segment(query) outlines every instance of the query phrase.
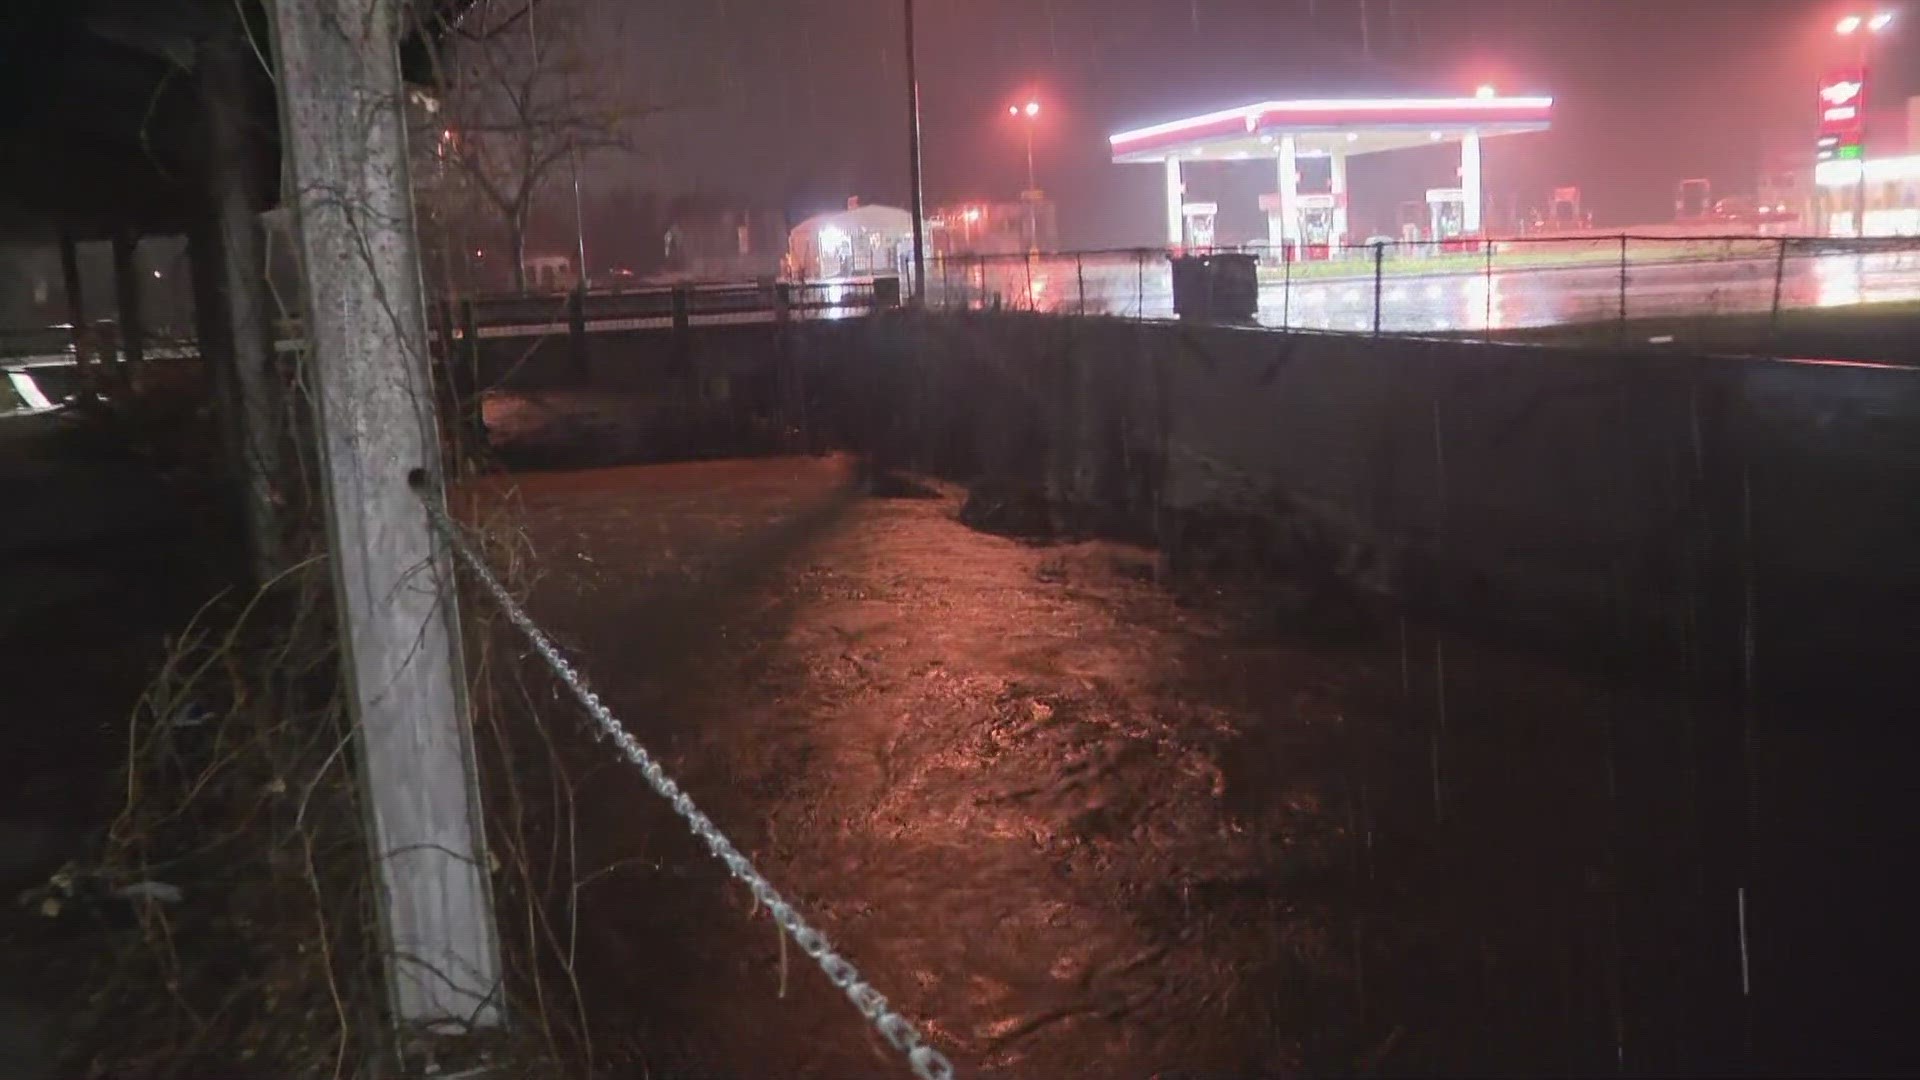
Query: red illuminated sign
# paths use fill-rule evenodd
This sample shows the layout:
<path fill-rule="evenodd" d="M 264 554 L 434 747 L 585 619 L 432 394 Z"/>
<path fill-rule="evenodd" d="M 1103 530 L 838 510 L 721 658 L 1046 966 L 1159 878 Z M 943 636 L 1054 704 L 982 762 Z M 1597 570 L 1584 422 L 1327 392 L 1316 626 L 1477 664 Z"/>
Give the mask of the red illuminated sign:
<path fill-rule="evenodd" d="M 1819 160 L 1859 157 L 1863 141 L 1865 124 L 1867 71 L 1863 66 L 1832 71 L 1820 81 L 1818 92 L 1818 113 L 1819 119 L 1817 154 Z"/>

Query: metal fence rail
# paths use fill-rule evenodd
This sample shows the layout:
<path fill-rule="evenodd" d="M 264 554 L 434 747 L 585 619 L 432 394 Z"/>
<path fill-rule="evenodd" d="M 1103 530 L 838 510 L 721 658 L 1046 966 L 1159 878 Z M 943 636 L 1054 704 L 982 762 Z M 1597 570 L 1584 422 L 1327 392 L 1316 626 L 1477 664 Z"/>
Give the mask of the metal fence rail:
<path fill-rule="evenodd" d="M 903 288 L 899 278 L 880 277 L 827 282 L 783 282 L 701 283 L 626 290 L 472 297 L 439 316 L 455 337 L 495 338 L 641 329 L 681 329 L 702 326 L 856 318 L 899 307 Z"/>
<path fill-rule="evenodd" d="M 1779 317 L 1783 312 L 1866 302 L 1920 300 L 1920 237 L 1846 239 L 1795 237 L 1620 235 L 1449 241 L 1391 241 L 1300 249 L 1256 245 L 1215 249 L 1253 253 L 1259 261 L 1258 323 L 1269 327 L 1372 333 L 1487 333 L 1568 323 L 1630 323 L 1644 319 L 1740 314 Z M 1157 247 L 997 255 L 937 255 L 928 267 L 926 304 L 936 310 L 1008 310 L 1168 319 L 1175 315 L 1168 250 Z"/>

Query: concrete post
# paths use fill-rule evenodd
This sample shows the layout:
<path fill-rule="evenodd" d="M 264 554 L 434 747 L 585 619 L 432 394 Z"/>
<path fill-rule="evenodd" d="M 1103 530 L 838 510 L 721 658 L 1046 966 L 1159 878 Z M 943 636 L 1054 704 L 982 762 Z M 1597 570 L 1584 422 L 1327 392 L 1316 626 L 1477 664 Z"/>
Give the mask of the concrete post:
<path fill-rule="evenodd" d="M 1166 210 L 1167 244 L 1170 248 L 1182 246 L 1184 236 L 1182 207 L 1184 198 L 1184 187 L 1181 176 L 1181 166 L 1178 157 L 1170 155 L 1165 161 L 1166 179 Z"/>
<path fill-rule="evenodd" d="M 390 1018 L 400 1026 L 464 1032 L 502 1024 L 502 977 L 467 714 L 452 563 L 411 483 L 415 472 L 429 477 L 428 498 L 439 498 L 440 455 L 427 348 L 427 316 L 415 240 L 398 59 L 400 0 L 277 0 L 266 7 L 271 17 L 285 152 L 299 228 L 311 356 L 305 369 L 315 403 L 347 697 L 353 712 L 361 787 L 391 998 Z"/>
<path fill-rule="evenodd" d="M 1464 205 L 1464 231 L 1469 235 L 1481 234 L 1483 226 L 1483 198 L 1481 137 L 1477 130 L 1470 130 L 1462 140 L 1460 173 Z"/>

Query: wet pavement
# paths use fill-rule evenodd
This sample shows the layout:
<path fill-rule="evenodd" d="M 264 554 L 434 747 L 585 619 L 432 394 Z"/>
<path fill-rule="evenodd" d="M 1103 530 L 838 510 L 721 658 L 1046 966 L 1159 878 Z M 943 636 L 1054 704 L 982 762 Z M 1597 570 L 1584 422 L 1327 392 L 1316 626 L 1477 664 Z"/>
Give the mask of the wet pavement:
<path fill-rule="evenodd" d="M 1682 262 L 1656 262 L 1629 255 L 1625 303 L 1629 318 L 1770 312 L 1774 299 L 1776 271 L 1781 271 L 1781 304 L 1788 309 L 1822 308 L 1853 304 L 1920 299 L 1920 250 L 1869 254 L 1794 254 L 1782 268 L 1774 257 L 1747 255 Z M 1379 328 L 1391 333 L 1430 333 L 1496 330 L 1618 319 L 1622 313 L 1619 266 L 1603 262 L 1579 266 L 1518 268 L 1427 274 L 1393 272 L 1382 279 Z M 1018 260 L 993 264 L 986 271 L 985 293 L 999 293 L 1005 306 L 1062 312 L 1086 312 L 1164 319 L 1173 316 L 1169 265 L 1163 256 L 1140 259 L 1124 254 L 1039 258 L 1030 269 Z M 1374 283 L 1367 265 L 1356 265 L 1352 277 L 1262 281 L 1257 321 L 1264 326 L 1331 331 L 1371 331 L 1374 327 Z"/>
<path fill-rule="evenodd" d="M 718 824 L 968 1076 L 1193 1078 L 1589 1067 L 1616 1048 L 1580 1040 L 1608 1025 L 1590 956 L 1606 925 L 1586 885 L 1562 896 L 1555 875 L 1587 883 L 1604 870 L 1584 800 L 1598 788 L 1574 692 L 1557 676 L 1510 662 L 1482 668 L 1504 699 L 1475 701 L 1471 658 L 1455 654 L 1453 721 L 1506 711 L 1492 775 L 1507 778 L 1451 811 L 1471 846 L 1451 863 L 1432 858 L 1444 724 L 1406 723 L 1413 679 L 1404 625 L 1396 649 L 1322 643 L 1285 600 L 1248 588 L 1163 585 L 1152 552 L 1104 541 L 1037 545 L 968 529 L 956 490 L 894 478 L 863 496 L 848 458 L 822 457 L 657 466 L 513 477 L 539 579 L 531 603 L 606 698 Z M 601 1072 L 619 1076 L 905 1076 L 896 1058 L 797 951 L 782 953 L 772 927 L 632 772 L 577 739 L 563 754 L 578 806 L 582 920 L 576 945 Z M 1516 815 L 1498 796 L 1501 782 L 1549 793 L 1550 815 Z M 571 726 L 570 707 L 532 680 L 542 718 Z M 1539 749 L 1552 729 L 1546 768 L 1513 769 L 1514 745 Z M 1521 870 L 1512 851 L 1549 853 Z"/>

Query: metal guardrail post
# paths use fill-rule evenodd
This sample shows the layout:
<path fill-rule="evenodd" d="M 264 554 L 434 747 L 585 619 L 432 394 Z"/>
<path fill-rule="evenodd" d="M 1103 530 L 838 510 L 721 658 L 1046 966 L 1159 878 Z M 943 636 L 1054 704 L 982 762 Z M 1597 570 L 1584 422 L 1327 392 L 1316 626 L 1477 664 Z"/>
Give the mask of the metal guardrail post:
<path fill-rule="evenodd" d="M 1079 314 L 1083 316 L 1086 314 L 1086 294 L 1084 272 L 1083 256 L 1076 252 L 1075 263 L 1078 299 L 1077 309 Z"/>
<path fill-rule="evenodd" d="M 1374 262 L 1374 305 L 1373 334 L 1377 336 L 1382 332 L 1383 285 L 1384 269 L 1384 254 L 1385 246 L 1383 242 L 1376 241 L 1373 246 Z"/>
<path fill-rule="evenodd" d="M 581 283 L 568 294 L 569 355 L 574 374 L 584 383 L 590 376 L 589 349 L 586 333 L 585 302 L 586 292 L 585 283 Z"/>

